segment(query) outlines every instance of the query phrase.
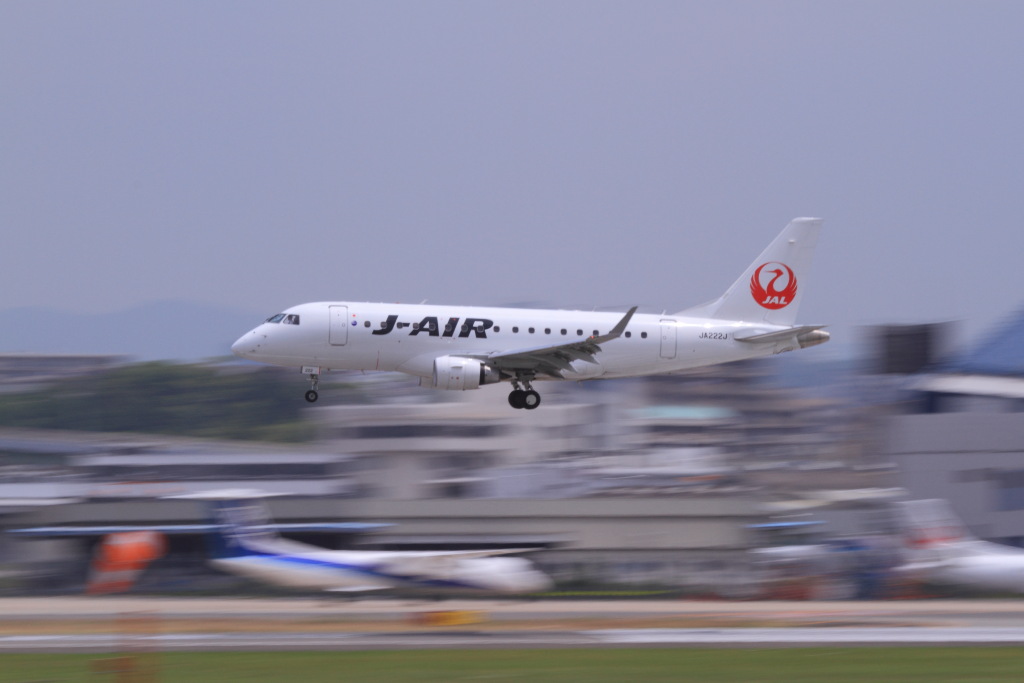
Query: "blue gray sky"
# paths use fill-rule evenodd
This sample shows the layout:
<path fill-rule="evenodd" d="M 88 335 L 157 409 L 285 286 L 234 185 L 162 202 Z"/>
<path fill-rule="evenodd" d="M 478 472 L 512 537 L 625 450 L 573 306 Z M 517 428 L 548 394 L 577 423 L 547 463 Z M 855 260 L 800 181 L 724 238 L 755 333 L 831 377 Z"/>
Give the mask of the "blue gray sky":
<path fill-rule="evenodd" d="M 1024 2 L 752 2 L 188 2 L 8 2 L 0 3 L 0 204 L 0 309 L 41 308 L 85 314 L 107 314 L 160 301 L 187 302 L 250 313 L 257 319 L 296 303 L 326 299 L 474 304 L 541 303 L 558 307 L 628 307 L 675 311 L 718 296 L 793 216 L 822 216 L 827 220 L 801 314 L 803 322 L 830 322 L 839 336 L 859 325 L 961 320 L 968 332 L 981 333 L 1023 304 L 1021 262 L 1024 251 Z"/>

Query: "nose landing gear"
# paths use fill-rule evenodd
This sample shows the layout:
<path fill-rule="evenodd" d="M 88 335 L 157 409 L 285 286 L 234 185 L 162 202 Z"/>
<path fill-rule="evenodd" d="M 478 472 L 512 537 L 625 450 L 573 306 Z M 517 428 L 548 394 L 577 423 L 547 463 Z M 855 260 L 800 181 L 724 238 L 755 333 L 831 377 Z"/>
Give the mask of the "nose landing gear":
<path fill-rule="evenodd" d="M 320 368 L 308 367 L 303 367 L 303 373 L 309 377 L 311 384 L 311 388 L 305 394 L 305 400 L 310 403 L 314 403 L 319 399 L 318 388 L 320 376 L 319 372 Z"/>
<path fill-rule="evenodd" d="M 538 392 L 532 389 L 531 382 L 531 378 L 517 377 L 512 380 L 513 390 L 508 397 L 508 402 L 512 408 L 532 410 L 537 408 L 541 402 L 541 398 Z M 525 389 L 519 387 L 521 380 Z"/>

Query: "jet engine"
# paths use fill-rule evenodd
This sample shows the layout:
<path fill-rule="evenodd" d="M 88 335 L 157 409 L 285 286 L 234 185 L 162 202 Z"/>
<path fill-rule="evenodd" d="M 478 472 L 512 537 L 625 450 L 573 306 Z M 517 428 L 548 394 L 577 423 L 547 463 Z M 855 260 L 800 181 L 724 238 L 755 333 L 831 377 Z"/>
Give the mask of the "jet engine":
<path fill-rule="evenodd" d="M 475 359 L 453 356 L 442 356 L 434 360 L 433 371 L 433 388 L 449 390 L 462 390 L 477 389 L 482 385 L 500 382 L 502 378 L 500 371 Z"/>

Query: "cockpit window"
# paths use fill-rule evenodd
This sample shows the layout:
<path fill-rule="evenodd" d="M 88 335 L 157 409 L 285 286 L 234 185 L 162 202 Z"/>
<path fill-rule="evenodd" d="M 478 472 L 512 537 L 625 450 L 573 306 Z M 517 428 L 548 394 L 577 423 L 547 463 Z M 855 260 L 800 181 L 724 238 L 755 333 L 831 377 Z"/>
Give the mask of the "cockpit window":
<path fill-rule="evenodd" d="M 296 314 L 289 314 L 283 319 L 283 324 L 298 325 L 300 324 L 300 316 Z"/>
<path fill-rule="evenodd" d="M 277 314 L 269 318 L 264 322 L 268 323 L 279 323 L 285 318 L 285 314 Z"/>

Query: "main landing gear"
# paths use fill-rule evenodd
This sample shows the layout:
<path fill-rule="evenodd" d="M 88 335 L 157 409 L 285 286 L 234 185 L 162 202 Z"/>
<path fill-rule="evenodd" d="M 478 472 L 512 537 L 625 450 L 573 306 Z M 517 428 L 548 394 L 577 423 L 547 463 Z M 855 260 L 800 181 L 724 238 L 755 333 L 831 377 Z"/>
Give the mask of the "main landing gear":
<path fill-rule="evenodd" d="M 518 378 L 512 380 L 513 390 L 508 397 L 508 401 L 511 407 L 518 409 L 534 410 L 541 404 L 541 398 L 538 392 L 532 389 L 530 380 Z M 519 387 L 522 380 L 525 389 Z"/>

